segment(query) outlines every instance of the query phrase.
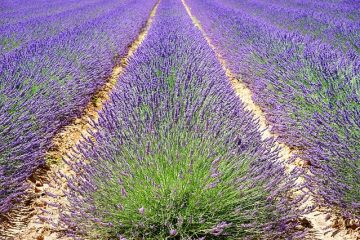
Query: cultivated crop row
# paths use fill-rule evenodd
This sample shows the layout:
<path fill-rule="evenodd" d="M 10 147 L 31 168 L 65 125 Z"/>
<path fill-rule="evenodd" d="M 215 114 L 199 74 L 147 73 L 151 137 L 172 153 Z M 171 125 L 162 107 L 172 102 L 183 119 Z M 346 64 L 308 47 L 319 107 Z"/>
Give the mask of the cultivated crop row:
<path fill-rule="evenodd" d="M 127 1 L 127 2 L 90 21 L 86 21 L 78 27 L 49 38 L 24 45 L 15 50 L 0 56 L 0 204 L 0 213 L 4 213 L 12 206 L 12 202 L 17 199 L 19 195 L 23 193 L 26 187 L 25 181 L 37 167 L 44 164 L 46 151 L 48 151 L 52 144 L 51 140 L 55 134 L 61 127 L 69 124 L 72 119 L 80 114 L 86 105 L 91 99 L 92 94 L 102 86 L 116 63 L 118 58 L 124 54 L 129 44 L 135 39 L 154 5 L 154 1 Z"/>
<path fill-rule="evenodd" d="M 358 22 L 354 22 L 354 35 L 346 35 L 352 39 L 345 39 L 332 33 L 325 37 L 333 39 L 324 41 L 322 36 L 328 31 L 338 31 L 332 25 L 336 20 L 323 19 L 329 24 L 329 29 L 320 34 L 308 34 L 299 26 L 295 26 L 295 19 L 301 20 L 304 27 L 316 28 L 323 23 L 314 18 L 315 14 L 303 17 L 304 11 L 291 10 L 264 4 L 260 7 L 252 1 L 253 5 L 252 10 L 254 14 L 249 13 L 249 4 L 231 9 L 231 0 L 225 4 L 220 1 L 190 0 L 189 4 L 232 71 L 240 78 L 247 83 L 254 94 L 254 99 L 265 112 L 274 132 L 278 134 L 281 140 L 298 152 L 303 160 L 308 161 L 310 174 L 307 180 L 309 189 L 320 196 L 318 203 L 342 209 L 342 214 L 351 218 L 358 218 L 360 210 L 360 181 L 359 166 L 360 106 L 360 62 L 357 45 L 352 40 L 359 38 Z M 277 18 L 288 18 L 290 13 L 290 20 L 284 22 L 282 27 L 274 25 L 274 18 L 267 19 L 272 10 L 277 12 Z M 342 51 L 342 46 L 350 46 L 346 52 Z M 316 25 L 306 21 L 312 18 Z M 353 15 L 359 14 L 355 6 Z M 347 7 L 336 3 L 337 7 Z M 337 43 L 330 46 L 326 42 Z M 346 30 L 346 23 L 351 20 L 343 22 Z"/>
<path fill-rule="evenodd" d="M 3 24 L 0 28 L 1 35 L 0 38 L 0 53 L 4 54 L 19 48 L 24 48 L 26 43 L 31 45 L 38 41 L 48 42 L 62 34 L 66 34 L 66 32 L 70 32 L 96 22 L 102 17 L 107 15 L 112 11 L 122 5 L 126 5 L 128 3 L 111 0 L 107 0 L 94 3 L 90 3 L 83 6 L 74 8 L 69 10 L 48 16 L 41 15 L 26 21 L 23 20 L 12 24 Z M 21 16 L 25 13 L 24 12 L 14 13 L 16 18 L 16 13 Z M 62 4 L 67 5 L 67 1 Z"/>
<path fill-rule="evenodd" d="M 130 60 L 125 73 L 121 75 L 109 102 L 104 107 L 90 137 L 83 141 L 66 162 L 74 172 L 72 176 L 60 174 L 68 183 L 68 189 L 64 191 L 67 201 L 52 205 L 62 209 L 58 229 L 67 229 L 67 235 L 74 238 L 105 239 L 212 239 L 219 238 L 237 239 L 270 238 L 291 235 L 295 237 L 294 228 L 297 224 L 297 207 L 303 196 L 291 196 L 288 190 L 293 189 L 295 176 L 286 176 L 283 165 L 279 161 L 278 151 L 272 139 L 261 140 L 258 124 L 236 95 L 215 55 L 200 32 L 194 25 L 179 0 L 161 1 L 153 23 L 145 40 Z M 51 215 L 42 218 L 51 220 Z"/>
<path fill-rule="evenodd" d="M 355 0 L 290 0 L 72 0 L 4 1 L 0 5 L 0 238 L 73 239 L 294 239 L 353 239 L 353 232 L 360 229 L 360 40 L 360 4 Z"/>
<path fill-rule="evenodd" d="M 268 1 L 258 0 L 240 1 L 227 0 L 222 2 L 221 5 L 247 12 L 257 18 L 262 19 L 282 29 L 288 30 L 307 37 L 319 39 L 343 50 L 347 50 L 360 51 L 360 22 L 356 20 L 360 17 L 358 9 L 354 6 L 360 7 L 359 3 L 339 3 L 329 6 L 329 3 L 321 3 L 315 2 L 311 4 L 300 3 L 295 1 Z"/>
<path fill-rule="evenodd" d="M 10 0 L 6 0 L 2 2 L 0 10 L 2 17 L 0 21 L 2 25 L 14 24 L 16 23 L 29 21 L 29 20 L 41 17 L 55 15 L 93 3 L 97 2 L 99 0 L 89 0 L 83 1 L 69 0 L 65 1 L 61 0 L 57 0 L 51 1 L 41 0 L 25 3 L 21 0 L 16 0 L 12 1 Z"/>

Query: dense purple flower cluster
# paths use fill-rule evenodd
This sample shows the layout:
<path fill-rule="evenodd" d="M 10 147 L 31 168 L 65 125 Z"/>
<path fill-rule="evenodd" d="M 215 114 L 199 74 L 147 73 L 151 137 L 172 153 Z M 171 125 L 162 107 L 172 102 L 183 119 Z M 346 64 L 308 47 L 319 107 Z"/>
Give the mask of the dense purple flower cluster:
<path fill-rule="evenodd" d="M 355 3 L 346 3 L 342 2 L 331 5 L 327 2 L 291 1 L 277 1 L 252 0 L 242 1 L 226 0 L 221 2 L 229 7 L 234 7 L 254 16 L 264 19 L 270 23 L 275 25 L 279 28 L 292 31 L 302 35 L 307 35 L 324 41 L 344 50 L 351 49 L 360 52 L 360 21 L 357 20 L 360 18 L 360 6 L 359 2 Z"/>
<path fill-rule="evenodd" d="M 67 7 L 83 5 L 74 1 L 58 1 L 49 3 L 42 1 L 23 4 L 18 10 L 14 9 L 16 13 L 31 12 L 32 6 L 43 5 L 42 11 L 35 11 L 38 15 L 31 17 L 36 20 L 27 22 L 32 28 L 22 29 L 23 24 L 16 25 L 22 31 L 32 32 L 22 36 L 35 36 L 34 25 L 39 24 L 48 29 L 52 26 L 60 32 L 51 37 L 29 42 L 7 53 L 0 56 L 0 213 L 6 212 L 12 205 L 13 200 L 23 193 L 25 181 L 35 169 L 44 163 L 44 155 L 51 145 L 51 139 L 60 128 L 70 123 L 73 118 L 79 116 L 93 94 L 105 81 L 110 74 L 117 58 L 125 54 L 128 46 L 136 38 L 148 17 L 156 1 L 139 1 L 129 0 L 117 5 L 111 4 L 106 6 L 115 8 L 104 11 L 101 6 L 97 9 L 105 14 L 95 14 L 91 20 L 87 15 L 76 28 L 61 31 L 58 27 L 58 20 L 52 22 L 52 16 L 41 17 L 44 13 L 44 9 L 51 8 L 50 13 L 59 13 L 59 8 L 63 11 L 73 11 Z M 6 18 L 14 12 L 7 12 L 2 9 L 0 19 Z M 44 21 L 51 26 L 44 26 Z M 65 12 L 61 17 L 67 16 Z M 9 29 L 14 26 L 8 25 Z"/>
<path fill-rule="evenodd" d="M 91 239 L 147 239 L 252 239 L 260 236 L 266 239 L 285 237 L 293 232 L 296 207 L 302 196 L 291 201 L 288 195 L 296 175 L 285 176 L 284 169 L 278 158 L 278 150 L 274 148 L 273 139 L 261 140 L 258 124 L 250 112 L 246 111 L 231 86 L 215 55 L 178 0 L 162 0 L 153 23 L 145 40 L 130 60 L 125 73 L 121 76 L 109 102 L 100 113 L 99 123 L 93 123 L 96 131 L 78 147 L 67 162 L 74 172 L 73 176 L 60 175 L 67 179 L 69 188 L 64 192 L 69 202 L 61 208 L 61 225 L 68 229 L 68 235 L 77 238 L 85 235 Z"/>
<path fill-rule="evenodd" d="M 44 16 L 50 16 L 80 7 L 97 1 L 99 0 L 76 1 L 78 0 L 56 0 L 52 1 L 42 0 L 31 1 L 31 5 L 29 2 L 24 4 L 24 1 L 20 0 L 4 0 L 0 6 L 0 10 L 2 18 L 0 20 L 0 24 L 3 25 L 12 24 L 20 22 L 25 22 L 31 19 Z"/>
<path fill-rule="evenodd" d="M 267 3 L 258 0 L 248 1 L 244 4 L 239 4 L 235 1 L 224 1 L 188 0 L 194 14 L 199 20 L 232 71 L 249 86 L 254 94 L 254 99 L 263 109 L 275 132 L 280 135 L 279 139 L 295 149 L 302 158 L 311 162 L 309 180 L 309 188 L 320 195 L 323 199 L 318 203 L 341 207 L 343 214 L 352 217 L 359 218 L 360 214 L 360 147 L 359 143 L 360 135 L 360 89 L 359 26 L 359 22 L 351 16 L 359 16 L 359 3 L 355 1 L 333 4 L 324 2 L 300 0 L 288 1 L 271 1 Z M 339 16 L 342 9 L 346 16 Z M 303 9 L 297 11 L 294 7 Z M 314 10 L 309 9 L 314 5 Z"/>
<path fill-rule="evenodd" d="M 106 15 L 115 8 L 116 8 L 127 3 L 111 0 L 103 0 L 95 2 L 93 1 L 79 1 L 83 4 L 78 7 L 73 7 L 72 9 L 48 16 L 41 15 L 30 19 L 26 21 L 17 22 L 12 24 L 2 24 L 0 27 L 0 55 L 22 46 L 26 43 L 32 44 L 32 43 L 41 39 L 44 41 L 50 41 L 50 37 L 55 37 L 63 32 L 71 32 L 73 29 L 80 28 L 87 22 L 96 22 L 100 18 Z M 25 13 L 22 11 L 18 13 L 21 16 Z M 63 5 L 69 5 L 64 2 Z M 12 20 L 17 16 L 13 16 Z"/>

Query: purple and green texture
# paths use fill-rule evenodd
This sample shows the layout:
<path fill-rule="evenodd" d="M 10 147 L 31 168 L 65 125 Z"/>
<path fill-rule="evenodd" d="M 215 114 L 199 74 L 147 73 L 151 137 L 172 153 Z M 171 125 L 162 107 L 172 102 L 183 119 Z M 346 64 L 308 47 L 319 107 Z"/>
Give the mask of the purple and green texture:
<path fill-rule="evenodd" d="M 78 26 L 65 30 L 59 28 L 58 16 L 42 16 L 45 12 L 39 12 L 39 16 L 32 16 L 30 22 L 20 23 L 13 25 L 4 25 L 3 28 L 18 28 L 21 33 L 17 37 L 22 44 L 0 56 L 0 214 L 7 212 L 24 191 L 26 187 L 25 181 L 33 172 L 37 168 L 45 163 L 45 153 L 50 149 L 54 135 L 64 126 L 68 125 L 72 120 L 80 115 L 87 104 L 91 101 L 91 97 L 104 83 L 121 56 L 125 55 L 128 46 L 135 40 L 154 6 L 156 1 L 138 1 L 128 0 L 115 5 L 109 1 L 108 6 L 113 8 L 104 11 L 100 2 L 96 14 L 91 18 L 87 15 L 79 15 L 72 18 L 78 21 Z M 57 32 L 52 36 L 37 36 L 33 30 L 35 26 L 39 26 L 39 30 L 45 28 L 50 29 L 52 25 Z M 22 7 L 14 12 L 31 12 L 33 6 L 38 4 L 48 6 L 42 1 L 20 6 Z M 67 9 L 70 5 L 66 1 L 60 6 L 55 6 L 58 10 L 62 8 L 74 13 L 75 10 Z M 12 14 L 1 11 L 0 19 L 5 19 Z M 66 26 L 66 11 L 62 17 Z M 86 12 L 97 6 L 90 5 Z M 22 24 L 33 27 L 23 29 Z M 37 40 L 29 42 L 28 36 Z M 74 7 L 78 5 L 74 0 Z"/>
<path fill-rule="evenodd" d="M 27 44 L 32 44 L 37 41 L 51 41 L 51 39 L 66 32 L 70 32 L 75 29 L 80 28 L 87 23 L 94 22 L 110 13 L 112 11 L 122 5 L 126 5 L 128 1 L 122 1 L 108 0 L 96 1 L 92 0 L 80 1 L 76 4 L 69 4 L 72 2 L 68 0 L 63 2 L 61 6 L 69 8 L 63 10 L 60 6 L 56 7 L 57 11 L 49 15 L 50 6 L 46 5 L 44 9 L 42 9 L 41 14 L 39 14 L 27 19 L 25 14 L 33 13 L 35 12 L 27 8 L 25 10 L 16 12 L 10 12 L 10 7 L 7 7 L 8 11 L 1 13 L 3 18 L 3 22 L 0 22 L 0 53 L 4 54 L 10 52 Z M 4 22 L 8 14 L 11 14 L 9 20 L 14 22 Z"/>
<path fill-rule="evenodd" d="M 247 0 L 243 1 L 229 0 L 216 1 L 221 3 L 225 6 L 243 11 L 255 18 L 262 19 L 271 24 L 281 29 L 289 31 L 312 38 L 321 40 L 333 46 L 345 51 L 351 49 L 360 52 L 360 10 L 360 1 L 339 1 L 336 3 L 332 3 L 325 1 L 297 0 L 288 1 L 286 0 Z"/>
<path fill-rule="evenodd" d="M 264 111 L 273 131 L 279 136 L 279 140 L 287 144 L 303 159 L 311 162 L 310 171 L 307 180 L 308 188 L 317 195 L 319 204 L 328 206 L 332 209 L 339 209 L 345 217 L 360 219 L 360 68 L 360 57 L 359 53 L 360 33 L 359 17 L 360 13 L 359 1 L 341 1 L 337 2 L 296 0 L 290 1 L 271 1 L 251 0 L 238 2 L 233 0 L 216 1 L 202 0 L 188 0 L 191 10 L 198 19 L 221 55 L 226 61 L 228 66 L 236 76 L 247 84 L 253 93 L 253 99 Z"/>
<path fill-rule="evenodd" d="M 92 136 L 84 140 L 66 162 L 76 175 L 70 176 L 59 174 L 68 181 L 68 188 L 64 193 L 69 203 L 59 207 L 61 214 L 60 227 L 67 229 L 68 236 L 78 239 L 264 239 L 301 236 L 295 230 L 297 215 L 296 210 L 304 196 L 291 199 L 288 190 L 293 189 L 297 173 L 287 176 L 281 163 L 273 139 L 262 140 L 257 122 L 236 95 L 216 57 L 199 30 L 194 26 L 180 1 L 163 0 L 160 4 L 148 35 L 130 60 L 125 72 L 120 78 L 110 100 L 100 113 L 99 123 L 93 123 L 95 130 L 91 131 Z"/>

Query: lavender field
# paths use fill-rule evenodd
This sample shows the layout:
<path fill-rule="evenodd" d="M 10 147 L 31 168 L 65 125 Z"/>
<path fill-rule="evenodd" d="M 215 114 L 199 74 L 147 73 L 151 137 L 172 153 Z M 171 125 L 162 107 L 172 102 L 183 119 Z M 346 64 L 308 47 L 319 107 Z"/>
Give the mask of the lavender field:
<path fill-rule="evenodd" d="M 0 240 L 98 239 L 102 240 L 179 239 L 189 240 L 236 239 L 360 239 L 360 2 L 355 0 L 145 0 L 2 0 L 0 4 Z"/>

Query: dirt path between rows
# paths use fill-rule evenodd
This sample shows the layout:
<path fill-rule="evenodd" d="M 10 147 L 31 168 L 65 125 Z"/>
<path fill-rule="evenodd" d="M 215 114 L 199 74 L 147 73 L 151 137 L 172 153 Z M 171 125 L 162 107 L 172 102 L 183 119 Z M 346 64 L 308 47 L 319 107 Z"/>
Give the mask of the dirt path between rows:
<path fill-rule="evenodd" d="M 184 0 L 181 0 L 187 12 L 193 23 L 201 32 L 203 36 L 216 55 L 233 87 L 234 90 L 241 101 L 245 103 L 246 109 L 252 112 L 254 116 L 259 122 L 260 130 L 262 133 L 262 140 L 271 137 L 277 138 L 277 135 L 270 131 L 270 127 L 266 119 L 265 114 L 262 110 L 252 99 L 252 93 L 245 83 L 243 82 L 234 75 L 227 66 L 225 59 L 221 56 L 203 28 L 200 22 L 192 13 L 190 8 Z M 304 215 L 304 218 L 309 221 L 312 227 L 311 232 L 310 239 L 333 240 L 353 240 L 360 239 L 360 236 L 353 232 L 343 229 L 334 228 L 336 216 L 330 216 L 316 208 L 315 210 L 310 213 Z M 274 143 L 280 148 L 280 158 L 285 162 L 295 155 L 296 152 L 292 150 L 286 145 L 279 142 Z M 297 158 L 293 164 L 286 164 L 287 172 L 291 171 L 294 168 L 299 166 L 302 167 L 306 166 L 307 162 Z M 309 206 L 313 206 L 317 198 L 309 194 L 310 196 L 303 207 Z M 300 183 L 304 179 L 299 179 Z"/>
<path fill-rule="evenodd" d="M 161 0 L 158 0 L 151 12 L 144 26 L 135 40 L 129 47 L 126 55 L 120 59 L 118 64 L 112 70 L 112 72 L 105 85 L 92 97 L 92 101 L 87 105 L 81 117 L 74 119 L 73 123 L 67 126 L 58 134 L 53 139 L 54 146 L 47 154 L 47 159 L 51 159 L 56 162 L 38 170 L 30 177 L 28 181 L 31 186 L 23 200 L 9 213 L 9 220 L 0 226 L 0 239 L 13 240 L 41 240 L 68 239 L 63 236 L 62 229 L 55 229 L 42 215 L 50 216 L 55 223 L 59 218 L 59 213 L 56 207 L 51 203 L 54 203 L 54 198 L 48 195 L 55 194 L 63 196 L 55 202 L 66 203 L 65 197 L 61 192 L 68 187 L 65 178 L 60 184 L 55 175 L 60 171 L 66 174 L 72 174 L 68 166 L 62 162 L 62 158 L 67 159 L 68 155 L 73 154 L 74 147 L 83 139 L 90 136 L 89 131 L 96 131 L 89 122 L 96 122 L 99 116 L 98 113 L 103 107 L 108 100 L 111 93 L 114 89 L 117 81 L 126 68 L 128 60 L 135 52 L 144 40 L 147 35 Z"/>

